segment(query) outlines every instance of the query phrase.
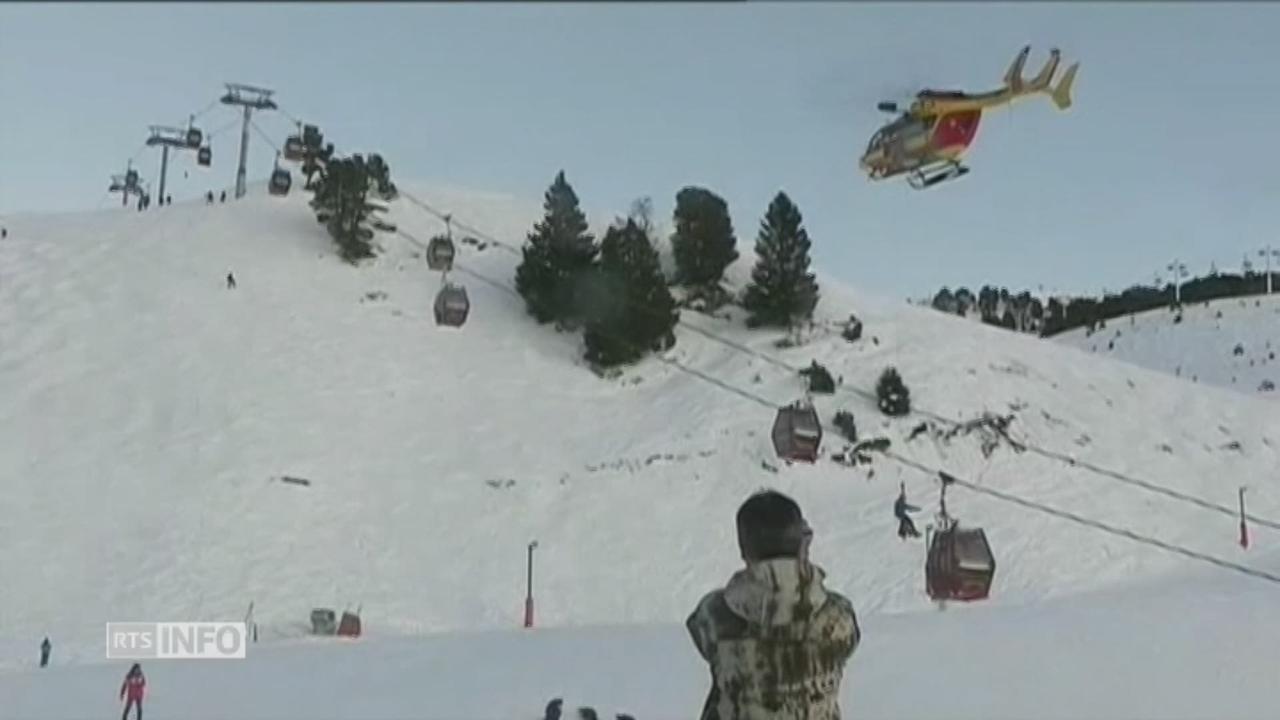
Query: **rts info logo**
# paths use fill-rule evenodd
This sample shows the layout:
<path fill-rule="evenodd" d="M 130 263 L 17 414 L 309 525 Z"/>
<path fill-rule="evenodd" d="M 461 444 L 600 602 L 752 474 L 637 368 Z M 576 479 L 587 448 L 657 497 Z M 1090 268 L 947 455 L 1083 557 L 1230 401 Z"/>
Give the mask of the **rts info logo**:
<path fill-rule="evenodd" d="M 106 659 L 245 659 L 247 644 L 247 628 L 245 622 L 108 622 L 106 626 Z"/>

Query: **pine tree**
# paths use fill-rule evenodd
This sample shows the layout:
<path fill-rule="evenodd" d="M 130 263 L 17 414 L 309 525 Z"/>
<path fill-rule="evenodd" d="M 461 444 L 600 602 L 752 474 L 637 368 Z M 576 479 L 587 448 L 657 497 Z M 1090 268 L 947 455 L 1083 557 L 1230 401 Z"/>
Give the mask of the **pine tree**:
<path fill-rule="evenodd" d="M 353 263 L 374 256 L 372 244 L 373 231 L 365 225 L 371 212 L 379 208 L 369 204 L 367 199 L 370 183 L 367 166 L 353 158 L 338 158 L 326 164 L 321 178 L 312 185 L 314 195 L 311 204 L 335 241 L 344 260 Z"/>
<path fill-rule="evenodd" d="M 677 284 L 699 288 L 720 282 L 726 268 L 739 257 L 736 247 L 736 238 L 726 202 L 710 190 L 693 186 L 684 188 L 677 193 L 674 214 L 675 231 L 671 237 L 672 249 L 677 269 Z"/>
<path fill-rule="evenodd" d="M 635 361 L 649 351 L 669 347 L 674 341 L 673 328 L 679 317 L 675 303 L 662 276 L 658 256 L 650 238 L 634 219 L 629 219 L 607 230 L 600 247 L 600 263 L 590 283 L 592 308 L 587 320 L 584 338 L 586 349 L 585 357 L 588 361 L 604 367 Z"/>
<path fill-rule="evenodd" d="M 876 391 L 879 409 L 888 416 L 900 416 L 907 415 L 910 411 L 910 398 L 909 391 L 896 369 L 889 366 L 882 374 L 877 382 Z"/>
<path fill-rule="evenodd" d="M 516 270 L 516 289 L 525 300 L 528 311 L 540 324 L 552 321 L 571 326 L 582 318 L 580 303 L 581 287 L 599 252 L 594 236 L 589 233 L 587 220 L 580 208 L 577 196 L 561 171 L 547 191 L 544 200 L 544 218 L 536 224 L 528 236 L 521 263 Z"/>
<path fill-rule="evenodd" d="M 808 273 L 810 241 L 802 223 L 801 213 L 784 192 L 780 192 L 770 204 L 757 238 L 755 249 L 757 261 L 752 273 L 752 279 L 744 294 L 743 305 L 749 312 L 748 326 L 792 326 L 797 320 L 811 317 L 819 298 L 819 290 L 814 274 Z"/>

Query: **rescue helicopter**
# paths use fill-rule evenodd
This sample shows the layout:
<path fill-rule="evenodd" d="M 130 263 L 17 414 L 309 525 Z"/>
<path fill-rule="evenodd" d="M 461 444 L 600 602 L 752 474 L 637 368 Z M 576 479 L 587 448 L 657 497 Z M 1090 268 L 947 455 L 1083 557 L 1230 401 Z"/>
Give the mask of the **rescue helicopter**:
<path fill-rule="evenodd" d="M 1006 73 L 1002 87 L 986 92 L 971 94 L 959 91 L 926 89 L 918 92 L 910 106 L 895 119 L 882 127 L 873 135 L 859 164 L 870 180 L 881 180 L 906 174 L 910 186 L 918 190 L 966 175 L 970 169 L 961 163 L 961 158 L 974 140 L 983 111 L 1010 104 L 1019 99 L 1042 94 L 1048 95 L 1059 110 L 1066 110 L 1072 105 L 1071 90 L 1080 63 L 1074 63 L 1064 72 L 1056 86 L 1050 86 L 1060 61 L 1060 51 L 1054 48 L 1041 72 L 1029 81 L 1022 77 L 1023 67 L 1032 48 L 1025 46 L 1017 55 Z M 883 113 L 900 113 L 898 105 L 893 102 L 880 102 L 877 107 Z"/>

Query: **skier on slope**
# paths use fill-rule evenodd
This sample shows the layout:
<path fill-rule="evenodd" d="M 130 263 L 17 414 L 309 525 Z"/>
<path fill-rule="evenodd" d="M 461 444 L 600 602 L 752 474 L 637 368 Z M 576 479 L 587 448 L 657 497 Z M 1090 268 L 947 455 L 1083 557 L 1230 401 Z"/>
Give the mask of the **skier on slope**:
<path fill-rule="evenodd" d="M 701 714 L 701 720 L 840 720 L 838 699 L 844 667 L 860 643 L 861 635 L 853 607 L 847 598 L 823 587 L 824 571 L 808 560 L 808 546 L 813 534 L 795 501 L 777 491 L 764 491 L 749 497 L 738 510 L 736 521 L 739 549 L 746 566 L 734 574 L 725 587 L 704 596 L 685 624 L 698 652 L 709 663 L 713 682 Z"/>
<path fill-rule="evenodd" d="M 146 682 L 139 663 L 135 663 L 125 677 L 120 689 L 120 698 L 125 700 L 127 695 L 127 700 L 121 720 L 127 720 L 130 709 L 136 705 L 136 720 L 142 720 L 142 703 Z"/>
<path fill-rule="evenodd" d="M 899 520 L 898 534 L 901 540 L 910 537 L 919 537 L 920 535 L 912 520 L 907 513 L 920 511 L 920 508 L 907 503 L 905 492 L 905 483 L 900 483 L 900 493 L 894 505 L 894 515 Z"/>

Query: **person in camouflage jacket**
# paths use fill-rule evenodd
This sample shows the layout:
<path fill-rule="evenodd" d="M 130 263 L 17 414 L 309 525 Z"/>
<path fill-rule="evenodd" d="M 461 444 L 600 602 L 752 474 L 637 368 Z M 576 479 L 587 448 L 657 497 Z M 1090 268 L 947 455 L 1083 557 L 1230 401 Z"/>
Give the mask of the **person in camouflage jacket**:
<path fill-rule="evenodd" d="M 838 697 L 844 668 L 862 639 L 856 616 L 850 600 L 823 587 L 824 571 L 808 561 L 808 546 L 813 534 L 795 502 L 777 491 L 763 491 L 747 499 L 737 513 L 738 543 L 746 567 L 733 575 L 725 587 L 704 595 L 686 624 L 696 649 L 711 667 L 712 684 L 700 720 L 840 720 Z"/>

